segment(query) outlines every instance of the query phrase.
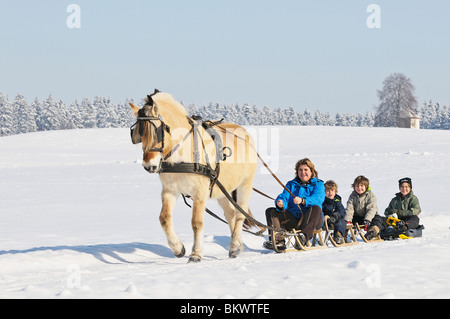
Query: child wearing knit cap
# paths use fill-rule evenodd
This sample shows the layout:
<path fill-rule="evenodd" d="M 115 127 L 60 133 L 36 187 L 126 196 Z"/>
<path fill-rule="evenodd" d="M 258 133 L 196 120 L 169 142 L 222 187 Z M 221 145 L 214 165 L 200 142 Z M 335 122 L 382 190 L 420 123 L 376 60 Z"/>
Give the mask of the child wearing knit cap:
<path fill-rule="evenodd" d="M 386 208 L 384 213 L 387 218 L 392 216 L 397 218 L 401 220 L 397 224 L 399 231 L 405 231 L 409 229 L 414 229 L 418 227 L 420 222 L 418 215 L 420 214 L 421 210 L 418 198 L 414 194 L 412 190 L 412 182 L 410 177 L 406 177 L 398 180 L 400 190 L 391 201 L 388 207 Z"/>

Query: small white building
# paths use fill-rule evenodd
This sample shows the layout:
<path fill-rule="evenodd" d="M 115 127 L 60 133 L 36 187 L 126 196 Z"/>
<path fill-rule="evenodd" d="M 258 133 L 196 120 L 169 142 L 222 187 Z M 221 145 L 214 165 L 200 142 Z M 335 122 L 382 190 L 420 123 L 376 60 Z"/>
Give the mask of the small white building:
<path fill-rule="evenodd" d="M 420 129 L 420 117 L 415 113 L 409 112 L 408 116 L 401 118 L 398 121 L 398 127 L 401 128 L 407 128 Z"/>

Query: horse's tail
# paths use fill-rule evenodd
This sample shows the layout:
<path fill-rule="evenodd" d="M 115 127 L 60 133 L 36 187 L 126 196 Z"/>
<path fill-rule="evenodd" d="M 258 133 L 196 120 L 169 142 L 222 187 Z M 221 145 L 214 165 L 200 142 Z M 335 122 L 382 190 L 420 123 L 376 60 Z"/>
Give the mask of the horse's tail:
<path fill-rule="evenodd" d="M 245 230 L 248 230 L 254 227 L 259 227 L 257 228 L 263 229 L 258 225 L 253 222 L 253 221 L 248 218 L 245 218 L 244 222 L 243 227 Z M 237 192 L 235 189 L 232 193 L 232 197 L 235 202 L 237 202 Z M 253 216 L 249 208 L 248 213 L 253 219 Z"/>
<path fill-rule="evenodd" d="M 256 226 L 257 226 L 254 222 L 247 218 L 246 218 L 243 225 L 244 229 L 248 230 Z M 253 217 L 253 216 L 251 212 L 249 208 L 248 213 L 249 215 Z"/>

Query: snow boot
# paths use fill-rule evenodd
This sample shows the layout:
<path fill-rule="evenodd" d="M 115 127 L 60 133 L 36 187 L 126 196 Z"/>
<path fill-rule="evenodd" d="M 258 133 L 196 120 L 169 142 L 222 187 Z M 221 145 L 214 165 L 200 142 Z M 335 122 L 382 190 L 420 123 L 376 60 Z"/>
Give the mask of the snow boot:
<path fill-rule="evenodd" d="M 339 231 L 335 231 L 335 232 L 333 236 L 333 240 L 334 240 L 336 244 L 341 245 L 339 244 L 343 244 L 345 243 L 344 239 L 340 233 Z"/>
<path fill-rule="evenodd" d="M 379 232 L 380 232 L 379 227 L 374 225 L 375 226 L 370 227 L 370 228 L 365 235 L 365 238 L 369 241 L 373 239 L 378 236 Z"/>
<path fill-rule="evenodd" d="M 273 242 L 270 240 L 268 240 L 263 243 L 263 247 L 270 250 L 274 250 Z M 286 248 L 285 241 L 283 240 L 278 242 L 277 243 L 277 249 L 280 250 L 285 250 Z"/>
<path fill-rule="evenodd" d="M 295 236 L 297 236 L 301 244 L 301 245 L 306 246 L 307 241 L 305 235 L 303 233 L 299 233 Z M 301 248 L 297 242 L 297 240 L 294 245 L 294 246 L 297 250 L 301 250 Z"/>

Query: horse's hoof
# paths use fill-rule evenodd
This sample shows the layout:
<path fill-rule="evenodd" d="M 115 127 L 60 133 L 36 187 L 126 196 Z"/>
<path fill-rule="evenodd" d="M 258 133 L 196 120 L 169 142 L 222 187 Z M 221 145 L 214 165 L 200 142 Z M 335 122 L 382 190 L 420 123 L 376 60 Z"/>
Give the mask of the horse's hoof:
<path fill-rule="evenodd" d="M 239 250 L 229 251 L 229 258 L 236 258 L 242 251 L 241 249 L 237 249 Z"/>
<path fill-rule="evenodd" d="M 229 258 L 236 258 L 242 251 L 243 253 L 243 245 L 230 245 L 229 248 Z"/>
<path fill-rule="evenodd" d="M 201 261 L 201 257 L 197 256 L 190 256 L 188 262 L 189 263 L 197 263 Z"/>
<path fill-rule="evenodd" d="M 178 254 L 177 255 L 174 251 L 174 255 L 178 258 L 181 258 L 185 256 L 186 251 L 184 246 L 182 246 L 182 249 L 180 253 Z"/>

